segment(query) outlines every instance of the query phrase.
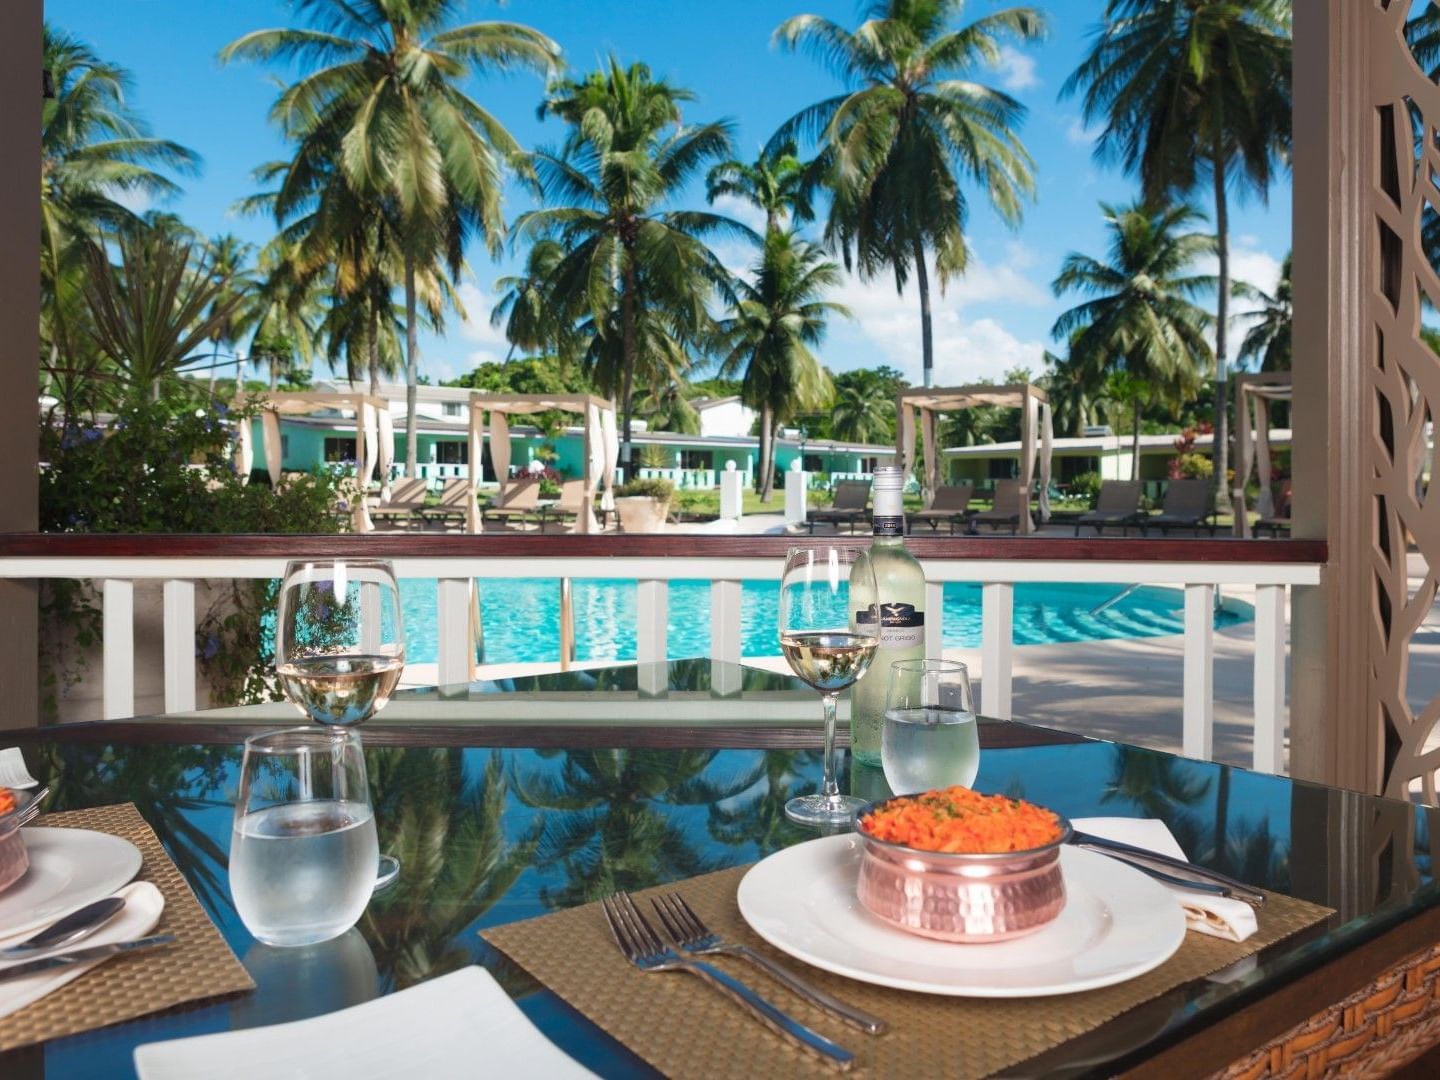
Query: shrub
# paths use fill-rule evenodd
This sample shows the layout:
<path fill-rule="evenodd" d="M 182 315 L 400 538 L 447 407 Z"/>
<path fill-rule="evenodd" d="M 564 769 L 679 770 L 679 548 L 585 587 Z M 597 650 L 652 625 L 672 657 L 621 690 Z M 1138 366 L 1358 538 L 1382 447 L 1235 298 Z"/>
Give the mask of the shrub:
<path fill-rule="evenodd" d="M 343 524 L 333 511 L 338 481 L 327 472 L 288 475 L 276 489 L 267 483 L 243 484 L 229 458 L 231 431 L 224 408 L 196 408 L 193 403 L 143 401 L 125 406 L 104 426 L 71 421 L 60 427 L 42 423 L 39 516 L 42 531 L 102 533 L 337 533 Z M 274 660 L 269 634 L 262 632 L 262 622 L 274 609 L 277 582 L 234 581 L 222 603 L 202 617 L 197 628 L 197 655 L 218 703 L 279 699 L 267 677 Z M 46 709 L 55 712 L 58 694 L 80 678 L 84 658 L 64 655 L 66 629 L 82 650 L 98 640 L 100 615 L 93 590 L 79 582 L 48 582 L 41 600 L 48 630 L 40 656 Z M 235 419 L 249 423 L 249 414 L 237 414 Z"/>
<path fill-rule="evenodd" d="M 1181 479 L 1207 479 L 1213 476 L 1214 470 L 1213 461 L 1206 455 L 1194 453 L 1187 453 L 1179 456 L 1175 461 L 1174 466 L 1178 475 L 1172 478 Z"/>
<path fill-rule="evenodd" d="M 1102 484 L 1102 479 L 1099 473 L 1094 471 L 1089 471 L 1075 476 L 1069 483 L 1070 495 L 1074 498 L 1085 498 L 1093 506 L 1098 497 Z"/>
<path fill-rule="evenodd" d="M 615 492 L 617 497 L 643 496 L 656 498 L 668 502 L 674 494 L 674 487 L 671 481 L 659 478 L 636 478 L 628 481 L 617 488 Z"/>

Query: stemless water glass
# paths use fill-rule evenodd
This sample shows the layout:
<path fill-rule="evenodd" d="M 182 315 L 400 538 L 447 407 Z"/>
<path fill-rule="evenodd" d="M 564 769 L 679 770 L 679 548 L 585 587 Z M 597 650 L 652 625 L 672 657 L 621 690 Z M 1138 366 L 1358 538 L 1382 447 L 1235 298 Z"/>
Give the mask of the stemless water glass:
<path fill-rule="evenodd" d="M 821 792 L 792 799 L 785 806 L 787 817 L 807 825 L 847 824 L 864 800 L 839 794 L 833 754 L 838 693 L 866 674 L 878 644 L 877 589 L 873 569 L 864 548 L 823 545 L 811 548 L 794 548 L 788 553 L 781 584 L 779 624 L 781 650 L 793 672 L 821 693 L 824 711 L 823 778 Z"/>
<path fill-rule="evenodd" d="M 979 744 L 971 689 L 966 664 L 941 660 L 924 659 L 895 661 L 891 666 L 881 749 L 882 766 L 887 782 L 898 796 L 956 785 L 968 787 L 973 783 L 979 768 Z"/>
<path fill-rule="evenodd" d="M 359 732 L 352 730 L 307 727 L 271 732 L 246 739 L 232 834 L 229 868 L 231 890 L 239 917 L 257 940 L 273 946 L 308 946 L 338 937 L 357 923 L 375 888 L 378 844 Z"/>
<path fill-rule="evenodd" d="M 405 642 L 398 585 L 390 564 L 384 560 L 339 560 L 293 561 L 287 567 L 279 598 L 276 647 L 277 677 L 287 698 L 308 718 L 325 725 L 353 725 L 362 723 L 386 705 L 404 670 Z"/>

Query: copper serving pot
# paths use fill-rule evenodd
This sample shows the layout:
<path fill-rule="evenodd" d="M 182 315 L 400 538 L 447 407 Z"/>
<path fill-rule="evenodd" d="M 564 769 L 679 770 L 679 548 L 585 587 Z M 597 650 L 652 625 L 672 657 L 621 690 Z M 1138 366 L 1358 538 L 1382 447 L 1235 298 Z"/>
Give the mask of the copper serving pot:
<path fill-rule="evenodd" d="M 863 844 L 857 890 L 860 903 L 877 917 L 905 931 L 948 942 L 991 943 L 1031 933 L 1057 918 L 1065 903 L 1065 891 L 1059 852 L 1073 832 L 1068 820 L 1060 816 L 1061 835 L 1042 847 L 1017 852 L 965 854 L 924 851 L 871 837 L 859 826 L 861 818 L 883 808 L 891 799 L 862 806 L 856 813 L 856 831 Z"/>
<path fill-rule="evenodd" d="M 0 816 L 0 891 L 4 890 L 21 878 L 28 869 L 29 859 L 20 825 L 29 818 L 25 812 L 36 799 L 24 797 L 21 793 L 15 793 L 19 796 L 15 809 Z"/>

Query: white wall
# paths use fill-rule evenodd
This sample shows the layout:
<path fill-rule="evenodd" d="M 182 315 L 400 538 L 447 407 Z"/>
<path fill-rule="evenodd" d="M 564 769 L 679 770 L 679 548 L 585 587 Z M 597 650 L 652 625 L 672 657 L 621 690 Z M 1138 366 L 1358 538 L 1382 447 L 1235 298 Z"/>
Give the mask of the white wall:
<path fill-rule="evenodd" d="M 756 416 L 755 411 L 743 405 L 738 399 L 709 406 L 699 410 L 702 436 L 735 436 L 742 437 L 750 435 Z"/>

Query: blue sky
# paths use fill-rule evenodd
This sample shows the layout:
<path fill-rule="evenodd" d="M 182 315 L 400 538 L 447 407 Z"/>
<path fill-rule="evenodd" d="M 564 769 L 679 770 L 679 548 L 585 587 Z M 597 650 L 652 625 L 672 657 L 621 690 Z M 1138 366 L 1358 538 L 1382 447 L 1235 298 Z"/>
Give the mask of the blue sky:
<path fill-rule="evenodd" d="M 1104 0 L 1049 0 L 1050 34 L 1043 43 L 1008 50 L 1001 66 L 978 77 L 1011 92 L 1031 110 L 1021 135 L 1038 164 L 1038 195 L 1018 229 L 1007 228 L 972 189 L 968 231 L 973 259 L 967 276 L 935 299 L 936 381 L 943 386 L 998 376 L 1018 363 L 1038 371 L 1053 319 L 1068 303 L 1052 298 L 1049 285 L 1067 251 L 1104 254 L 1105 234 L 1097 202 L 1129 200 L 1135 185 L 1115 169 L 1096 166 L 1076 100 L 1057 101 L 1058 90 L 1081 56 Z M 203 155 L 203 174 L 185 181 L 185 195 L 166 206 L 208 236 L 228 231 L 259 244 L 274 234 L 269 220 L 234 216 L 229 207 L 254 189 L 250 170 L 286 150 L 265 117 L 276 92 L 274 80 L 294 73 L 247 63 L 219 66 L 218 49 L 247 31 L 294 22 L 284 0 L 46 0 L 46 14 L 51 23 L 88 41 L 101 56 L 131 68 L 137 81 L 132 101 L 157 135 L 176 140 Z M 736 124 L 738 156 L 751 157 L 779 124 L 804 105 L 836 92 L 838 83 L 810 58 L 779 51 L 769 43 L 774 26 L 793 13 L 814 12 L 854 26 L 854 0 L 735 0 L 707 5 L 675 0 L 469 0 L 463 19 L 509 19 L 534 26 L 559 41 L 572 70 L 588 70 L 612 50 L 624 61 L 639 60 L 699 96 L 687 113 L 699 121 L 728 117 Z M 898 297 L 892 280 L 848 281 L 834 298 L 849 305 L 856 319 L 835 321 L 820 355 L 836 371 L 888 362 L 920 380 L 919 307 L 913 293 Z M 494 281 L 520 259 L 509 252 L 498 264 L 477 248 L 463 292 L 470 322 L 451 321 L 447 337 L 422 339 L 422 369 L 437 380 L 463 373 L 480 361 L 503 358 L 507 344 L 488 324 Z M 1289 177 L 1263 203 L 1247 198 L 1231 212 L 1235 274 L 1269 290 L 1291 240 Z M 562 128 L 535 115 L 542 88 L 533 75 L 488 78 L 469 88 L 527 147 L 558 142 Z M 753 254 L 736 244 L 719 252 L 732 267 L 746 266 Z M 510 218 L 530 206 L 527 194 L 511 186 L 506 205 Z M 967 19 L 1004 6 L 995 0 L 970 0 Z M 722 207 L 743 218 L 743 207 Z"/>

